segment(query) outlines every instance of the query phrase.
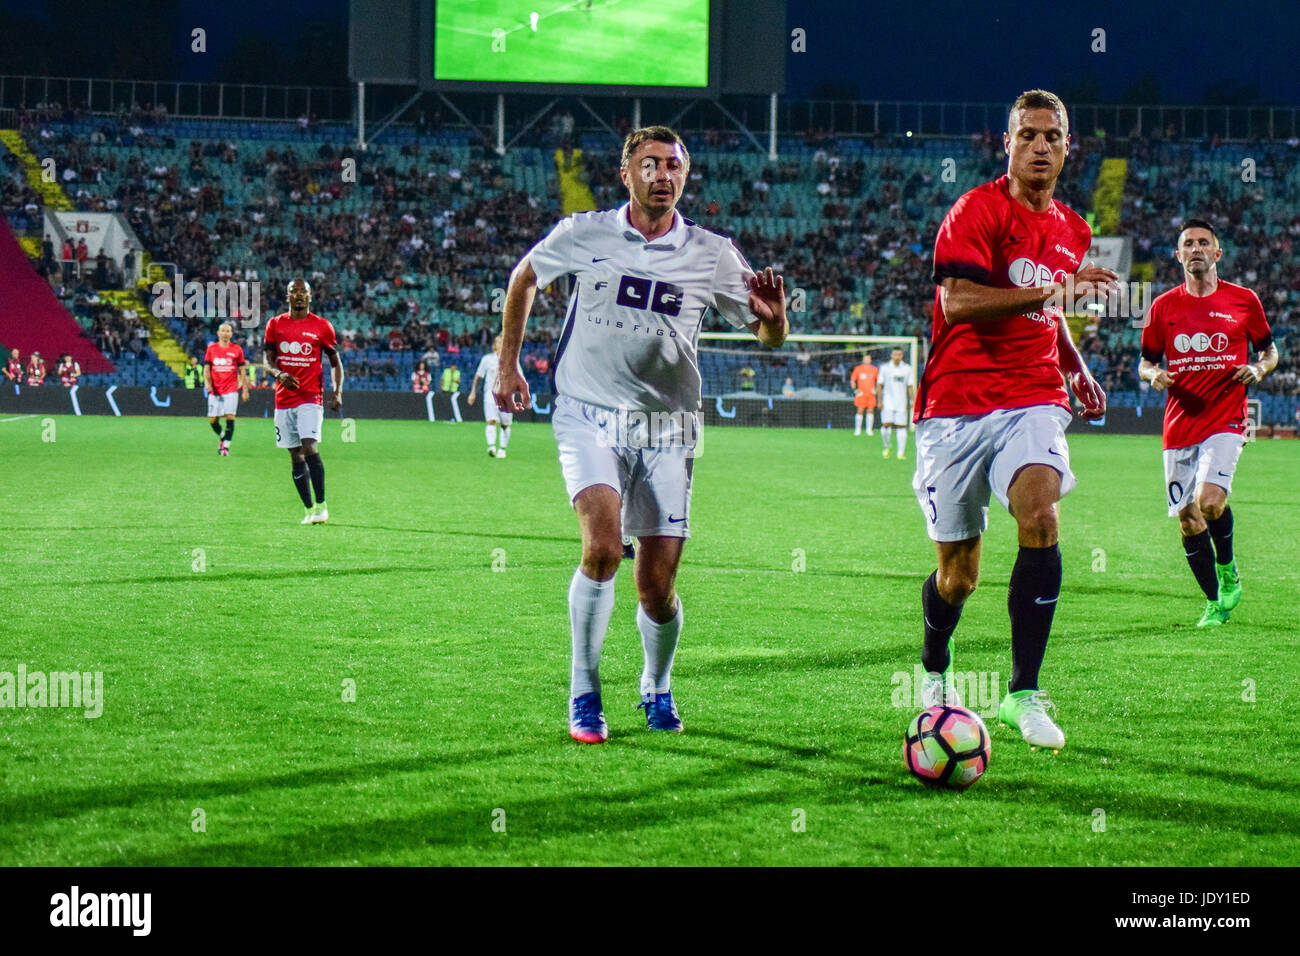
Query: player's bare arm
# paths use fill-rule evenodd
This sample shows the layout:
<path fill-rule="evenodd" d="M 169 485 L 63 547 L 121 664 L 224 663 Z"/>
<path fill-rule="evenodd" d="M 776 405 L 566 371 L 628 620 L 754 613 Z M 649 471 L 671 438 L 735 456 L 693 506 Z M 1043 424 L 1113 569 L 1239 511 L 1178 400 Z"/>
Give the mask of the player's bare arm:
<path fill-rule="evenodd" d="M 212 363 L 204 363 L 203 370 L 204 392 L 209 395 L 214 394 L 212 384 L 213 378 Z"/>
<path fill-rule="evenodd" d="M 1247 385 L 1257 384 L 1267 375 L 1273 371 L 1279 361 L 1279 354 L 1275 344 L 1271 342 L 1268 347 L 1260 353 L 1259 362 L 1233 367 L 1233 381 Z"/>
<path fill-rule="evenodd" d="M 330 363 L 334 386 L 329 401 L 330 410 L 340 410 L 342 403 L 342 393 L 344 378 L 343 366 L 338 351 L 325 345 L 324 351 Z"/>
<path fill-rule="evenodd" d="M 940 293 L 945 319 L 949 325 L 965 322 L 975 323 L 1002 320 L 1040 308 L 1054 298 L 1092 296 L 1101 302 L 1118 289 L 1118 274 L 1090 262 L 1066 282 L 1021 289 L 1003 289 L 986 286 L 969 279 L 950 277 L 943 280 Z"/>
<path fill-rule="evenodd" d="M 276 356 L 269 351 L 264 354 L 263 366 L 268 376 L 278 384 L 292 390 L 299 388 L 299 383 L 295 376 L 278 368 Z"/>
<path fill-rule="evenodd" d="M 786 309 L 783 276 L 775 275 L 773 269 L 769 267 L 748 279 L 749 294 L 748 307 L 750 312 L 757 320 L 747 326 L 764 347 L 777 348 L 783 344 L 788 334 L 789 327 Z"/>
<path fill-rule="evenodd" d="M 1074 342 L 1067 323 L 1062 317 L 1057 323 L 1057 340 L 1059 365 L 1066 378 L 1070 390 L 1084 406 L 1081 416 L 1088 420 L 1096 420 L 1105 416 L 1107 404 L 1105 392 L 1092 375 Z"/>
<path fill-rule="evenodd" d="M 1163 391 L 1172 385 L 1174 381 L 1173 376 L 1160 365 L 1143 358 L 1139 366 L 1139 377 L 1148 382 L 1156 391 Z"/>
<path fill-rule="evenodd" d="M 528 386 L 519 363 L 524 331 L 536 292 L 537 278 L 526 256 L 512 272 L 507 291 L 503 314 L 502 343 L 494 399 L 501 410 L 522 411 L 530 407 L 531 398 Z"/>
<path fill-rule="evenodd" d="M 248 366 L 246 362 L 239 366 L 238 374 L 239 378 L 239 386 L 241 390 L 242 400 L 247 401 L 250 396 L 251 383 L 248 372 Z"/>
<path fill-rule="evenodd" d="M 479 384 L 483 380 L 483 376 L 476 376 L 472 383 L 471 390 L 467 400 L 469 405 L 471 406 L 475 403 L 477 395 L 477 391 Z"/>

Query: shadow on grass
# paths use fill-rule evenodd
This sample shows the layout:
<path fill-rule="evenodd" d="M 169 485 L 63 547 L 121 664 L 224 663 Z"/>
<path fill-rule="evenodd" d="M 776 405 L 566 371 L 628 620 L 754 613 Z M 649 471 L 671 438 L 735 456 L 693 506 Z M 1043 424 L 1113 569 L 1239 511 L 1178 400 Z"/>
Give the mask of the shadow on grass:
<path fill-rule="evenodd" d="M 478 538 L 535 541 L 551 541 L 580 546 L 581 540 L 578 534 L 566 535 L 548 535 L 526 534 L 492 531 L 471 531 L 460 529 L 379 526 L 344 522 L 330 522 L 339 526 L 369 530 L 433 535 L 438 536 L 443 535 Z"/>
<path fill-rule="evenodd" d="M 427 575 L 431 572 L 456 572 L 465 570 L 463 563 L 441 565 L 430 563 L 417 566 L 399 566 L 336 568 L 299 568 L 267 569 L 243 568 L 224 572 L 215 570 L 199 573 L 194 572 L 111 579 L 100 579 L 77 582 L 78 586 L 194 583 L 201 584 L 214 581 L 244 581 L 368 576 L 392 573 L 415 573 Z M 68 581 L 36 582 L 29 586 L 49 586 L 68 587 Z"/>

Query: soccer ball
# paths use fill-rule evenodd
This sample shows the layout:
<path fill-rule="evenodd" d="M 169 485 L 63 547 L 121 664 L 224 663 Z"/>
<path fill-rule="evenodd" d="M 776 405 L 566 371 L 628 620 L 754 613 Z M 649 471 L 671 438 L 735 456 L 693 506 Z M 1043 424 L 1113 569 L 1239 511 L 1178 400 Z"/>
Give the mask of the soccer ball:
<path fill-rule="evenodd" d="M 991 739 L 982 719 L 976 714 L 961 707 L 933 706 L 922 711 L 911 723 L 904 737 L 903 756 L 906 767 L 916 778 L 926 785 L 964 790 L 981 777 L 988 765 L 991 754 Z"/>

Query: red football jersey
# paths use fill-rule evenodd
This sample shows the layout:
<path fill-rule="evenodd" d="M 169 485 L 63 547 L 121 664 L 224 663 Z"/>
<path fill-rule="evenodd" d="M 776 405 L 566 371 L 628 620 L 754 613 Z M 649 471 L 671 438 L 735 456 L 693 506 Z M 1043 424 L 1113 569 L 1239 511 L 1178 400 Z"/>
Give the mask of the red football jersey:
<path fill-rule="evenodd" d="M 264 338 L 265 348 L 276 356 L 278 368 L 293 375 L 299 382 L 298 389 L 290 389 L 277 382 L 275 392 L 275 408 L 290 408 L 309 403 L 323 404 L 323 374 L 322 355 L 325 348 L 335 348 L 336 342 L 335 330 L 328 321 L 311 312 L 301 319 L 294 319 L 287 313 L 282 313 L 268 321 Z"/>
<path fill-rule="evenodd" d="M 1185 448 L 1218 433 L 1245 434 L 1247 386 L 1233 381 L 1233 368 L 1250 363 L 1250 348 L 1263 352 L 1272 342 L 1272 334 L 1260 300 L 1252 290 L 1219 279 L 1217 290 L 1209 296 L 1194 297 L 1183 284 L 1156 297 L 1149 311 L 1141 342 L 1142 356 L 1156 365 L 1167 355 L 1169 373 L 1175 381 L 1168 389 L 1163 432 L 1165 449 Z"/>
<path fill-rule="evenodd" d="M 17 360 L 10 360 L 6 366 L 6 374 L 9 379 L 15 382 L 21 382 L 23 375 L 23 366 L 21 362 Z"/>
<path fill-rule="evenodd" d="M 204 358 L 204 363 L 212 367 L 210 383 L 215 394 L 224 395 L 236 391 L 239 387 L 239 369 L 246 361 L 242 348 L 238 345 L 232 344 L 223 346 L 219 341 L 208 345 Z"/>
<path fill-rule="evenodd" d="M 964 194 L 947 213 L 936 238 L 932 281 L 936 282 L 930 352 L 916 397 L 914 419 L 988 413 L 995 410 L 1049 404 L 1071 407 L 1059 364 L 1057 322 L 1064 320 L 1059 310 L 1046 308 L 996 321 L 949 325 L 945 320 L 938 286 L 947 278 L 963 278 L 994 288 L 1031 288 L 1062 281 L 1079 270 L 1091 243 L 1091 229 L 1081 217 L 1056 200 L 1047 211 L 1035 212 L 1012 199 L 1008 177 L 1004 176 Z"/>

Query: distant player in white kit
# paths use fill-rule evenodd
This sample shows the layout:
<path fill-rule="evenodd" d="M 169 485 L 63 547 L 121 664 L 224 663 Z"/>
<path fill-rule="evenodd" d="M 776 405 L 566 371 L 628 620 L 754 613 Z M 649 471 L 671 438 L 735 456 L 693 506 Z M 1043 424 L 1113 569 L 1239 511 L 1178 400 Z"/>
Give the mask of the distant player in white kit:
<path fill-rule="evenodd" d="M 524 330 L 536 289 L 566 275 L 571 277 L 570 300 L 553 367 L 556 396 L 552 421 L 567 491 L 582 528 L 582 560 L 568 588 L 572 645 L 570 735 L 580 742 L 598 744 L 608 739 L 598 676 L 599 657 L 614 601 L 614 579 L 623 554 L 622 535 L 639 537 L 634 573 L 639 600 L 637 619 L 644 652 L 640 702 L 651 730 L 682 731 L 670 688 L 670 671 L 684 617 L 674 582 L 686 538 L 701 395 L 696 339 L 710 306 L 735 328 L 749 328 L 766 347 L 781 346 L 788 331 L 783 279 L 768 269 L 756 275 L 732 242 L 693 223 L 674 210 L 689 173 L 690 157 L 678 134 L 664 126 L 636 129 L 625 140 L 619 173 L 631 200 L 619 209 L 575 214 L 563 220 L 521 260 L 512 275 L 506 299 L 496 401 L 501 410 L 527 408 L 531 397 L 518 362 Z"/>
<path fill-rule="evenodd" d="M 470 406 L 474 405 L 480 380 L 484 383 L 484 411 L 486 423 L 487 452 L 490 457 L 505 458 L 513 416 L 513 412 L 499 410 L 493 392 L 497 383 L 502 336 L 498 335 L 494 340 L 492 352 L 484 354 L 477 368 L 468 401 Z M 499 425 L 500 443 L 498 448 L 498 427 Z"/>
<path fill-rule="evenodd" d="M 890 443 L 891 433 L 897 432 L 897 456 L 900 461 L 904 459 L 916 383 L 915 372 L 912 366 L 903 362 L 903 349 L 896 348 L 891 351 L 891 361 L 882 366 L 877 386 L 881 393 L 881 430 L 883 445 L 883 458 L 889 458 L 891 452 Z"/>

